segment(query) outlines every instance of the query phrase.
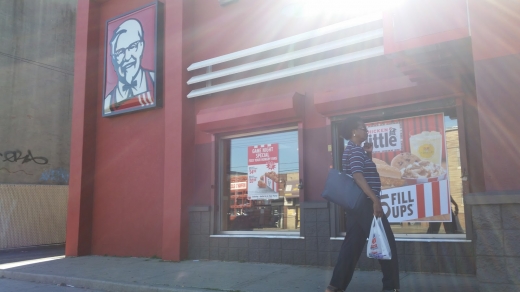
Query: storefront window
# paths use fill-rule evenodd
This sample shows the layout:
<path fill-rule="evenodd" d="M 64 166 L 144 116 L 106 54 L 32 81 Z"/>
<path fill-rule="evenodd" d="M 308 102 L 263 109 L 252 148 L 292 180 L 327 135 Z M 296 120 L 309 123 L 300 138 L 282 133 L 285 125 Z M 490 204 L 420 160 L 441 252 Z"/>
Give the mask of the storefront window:
<path fill-rule="evenodd" d="M 372 121 L 366 122 L 369 135 L 367 141 L 374 144 L 373 160 L 376 164 L 381 180 L 382 186 L 381 199 L 384 211 L 396 235 L 445 234 L 465 234 L 465 222 L 463 200 L 463 192 L 460 165 L 460 155 L 457 119 L 449 116 L 444 113 L 427 114 L 381 121 Z"/>
<path fill-rule="evenodd" d="M 299 174 L 298 131 L 293 130 L 281 132 L 223 139 L 222 143 L 224 152 L 222 161 L 224 166 L 222 179 L 221 206 L 221 231 L 225 232 L 238 231 L 245 232 L 249 231 L 260 232 L 297 232 L 300 227 L 299 188 L 300 180 Z"/>

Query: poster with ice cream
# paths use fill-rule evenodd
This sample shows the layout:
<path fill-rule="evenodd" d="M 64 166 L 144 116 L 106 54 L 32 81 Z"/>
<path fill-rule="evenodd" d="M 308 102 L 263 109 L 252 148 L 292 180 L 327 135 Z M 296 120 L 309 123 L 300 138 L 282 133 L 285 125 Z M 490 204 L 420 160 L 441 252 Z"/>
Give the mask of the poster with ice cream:
<path fill-rule="evenodd" d="M 433 222 L 443 222 L 451 220 L 451 210 L 450 206 L 444 126 L 444 118 L 443 113 L 370 123 L 367 123 L 368 135 L 367 142 L 373 143 L 373 158 L 381 178 L 382 188 L 381 201 L 385 212 L 390 222 L 414 221 Z"/>
<path fill-rule="evenodd" d="M 264 145 L 248 146 L 248 200 L 263 200 L 278 199 L 279 197 L 278 188 L 279 190 L 278 167 L 279 159 L 278 144 L 268 144 Z"/>

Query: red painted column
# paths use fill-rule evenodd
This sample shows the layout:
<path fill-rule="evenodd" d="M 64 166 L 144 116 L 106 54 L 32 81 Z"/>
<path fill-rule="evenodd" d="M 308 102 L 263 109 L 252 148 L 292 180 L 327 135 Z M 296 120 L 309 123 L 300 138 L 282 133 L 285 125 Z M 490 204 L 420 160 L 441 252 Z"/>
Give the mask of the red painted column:
<path fill-rule="evenodd" d="M 165 80 L 164 85 L 165 134 L 164 174 L 163 230 L 162 247 L 162 259 L 177 261 L 187 257 L 188 229 L 188 200 L 191 195 L 191 182 L 192 178 L 191 165 L 193 164 L 192 153 L 194 145 L 193 131 L 194 123 L 192 102 L 187 99 L 186 74 L 187 65 L 183 58 L 185 47 L 183 31 L 186 1 L 178 0 L 165 0 L 164 14 L 165 18 L 164 71 Z"/>
<path fill-rule="evenodd" d="M 96 121 L 97 98 L 91 98 L 97 96 L 97 83 L 98 75 L 91 72 L 99 72 L 97 67 L 99 46 L 99 23 L 98 18 L 99 12 L 98 5 L 88 0 L 78 0 L 77 9 L 77 15 L 75 49 L 74 87 L 72 114 L 70 172 L 66 243 L 66 256 L 79 256 L 91 254 L 92 222 L 93 194 Z"/>
<path fill-rule="evenodd" d="M 517 175 L 520 158 L 518 154 L 518 146 L 520 142 L 520 134 L 517 128 L 520 122 L 518 95 L 518 85 L 520 81 L 520 18 L 517 13 L 520 9 L 520 1 L 490 1 L 468 0 L 468 6 L 469 10 L 476 86 L 478 117 L 479 121 L 485 184 L 486 191 L 492 192 L 496 191 L 519 190 L 520 184 Z M 470 175 L 473 169 L 469 169 Z"/>

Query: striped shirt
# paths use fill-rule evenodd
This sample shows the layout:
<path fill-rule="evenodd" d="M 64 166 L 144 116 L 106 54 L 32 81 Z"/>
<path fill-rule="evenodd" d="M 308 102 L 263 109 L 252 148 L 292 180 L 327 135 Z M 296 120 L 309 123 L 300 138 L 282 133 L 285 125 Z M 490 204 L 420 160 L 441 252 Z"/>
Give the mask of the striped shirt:
<path fill-rule="evenodd" d="M 345 148 L 342 159 L 342 164 L 343 172 L 348 174 L 352 176 L 353 173 L 362 173 L 370 188 L 374 191 L 377 196 L 380 196 L 381 184 L 380 177 L 375 164 L 368 156 L 361 146 L 357 146 L 356 144 L 349 140 Z"/>

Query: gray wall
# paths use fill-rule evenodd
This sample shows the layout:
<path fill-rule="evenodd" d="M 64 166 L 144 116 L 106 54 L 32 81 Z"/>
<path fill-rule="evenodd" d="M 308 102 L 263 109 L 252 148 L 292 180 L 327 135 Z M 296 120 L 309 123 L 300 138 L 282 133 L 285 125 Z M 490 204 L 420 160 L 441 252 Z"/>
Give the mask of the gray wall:
<path fill-rule="evenodd" d="M 474 236 L 476 259 L 476 277 L 479 283 L 479 292 L 495 292 L 495 291 L 506 292 L 520 291 L 520 239 L 520 193 L 517 191 L 498 191 L 496 192 L 476 193 L 467 195 L 466 204 L 471 207 L 472 221 L 475 232 Z"/>
<path fill-rule="evenodd" d="M 190 209 L 189 242 L 189 260 L 205 259 L 227 261 L 274 263 L 334 267 L 343 241 L 330 238 L 330 208 L 325 202 L 317 202 L 313 208 L 302 206 L 301 237 L 289 238 L 268 238 L 229 236 L 210 237 L 212 224 L 210 206 L 206 207 L 207 211 L 201 210 L 202 206 Z M 445 273 L 450 274 L 475 275 L 475 253 L 473 243 L 467 242 L 424 242 L 402 241 L 397 240 L 397 248 L 401 272 Z M 363 270 L 379 270 L 380 266 L 378 262 L 363 256 L 366 252 L 366 246 L 356 268 Z"/>
<path fill-rule="evenodd" d="M 73 82 L 76 0 L 0 0 L 0 156 L 0 184 L 68 184 L 70 144 L 70 132 Z"/>

